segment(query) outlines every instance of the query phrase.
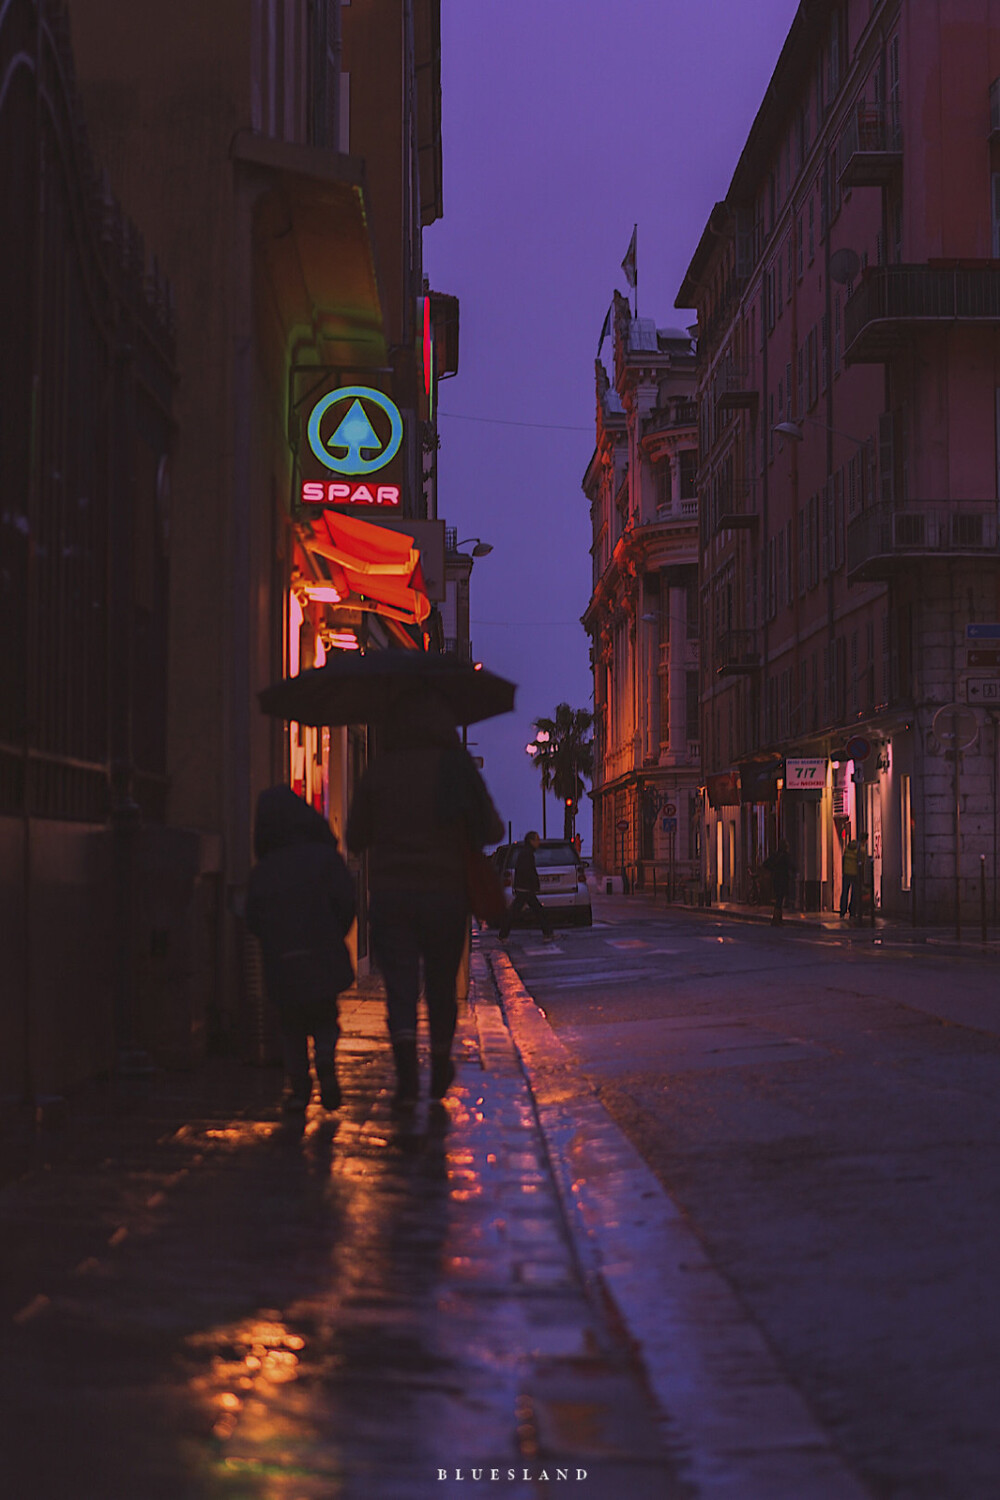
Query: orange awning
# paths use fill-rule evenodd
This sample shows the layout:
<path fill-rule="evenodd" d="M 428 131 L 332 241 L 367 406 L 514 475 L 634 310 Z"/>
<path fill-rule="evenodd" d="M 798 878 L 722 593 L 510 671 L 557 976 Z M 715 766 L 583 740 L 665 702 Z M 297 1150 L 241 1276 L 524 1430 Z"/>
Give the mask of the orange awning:
<path fill-rule="evenodd" d="M 325 512 L 314 524 L 314 532 L 307 542 L 309 549 L 332 565 L 328 571 L 338 588 L 343 575 L 345 597 L 342 602 L 346 608 L 361 600 L 371 601 L 409 623 L 422 624 L 431 611 L 420 566 L 420 555 L 412 536 L 347 516 Z"/>

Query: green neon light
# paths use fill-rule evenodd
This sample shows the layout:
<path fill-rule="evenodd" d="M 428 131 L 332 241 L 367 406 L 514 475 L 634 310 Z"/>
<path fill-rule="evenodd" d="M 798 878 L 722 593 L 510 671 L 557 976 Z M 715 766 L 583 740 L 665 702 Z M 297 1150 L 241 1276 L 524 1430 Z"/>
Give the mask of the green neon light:
<path fill-rule="evenodd" d="M 397 453 L 401 445 L 403 433 L 402 419 L 398 409 L 388 397 L 372 388 L 353 386 L 338 389 L 325 395 L 312 410 L 307 427 L 308 440 L 313 453 L 324 466 L 337 473 L 352 475 L 370 474 L 385 467 Z M 352 404 L 330 439 L 323 441 L 320 430 L 321 420 L 331 407 L 350 400 Z M 375 405 L 389 417 L 391 434 L 383 447 L 364 408 L 369 403 Z M 362 457 L 363 451 L 375 450 L 372 457 Z M 345 449 L 344 455 L 336 456 L 334 449 Z"/>

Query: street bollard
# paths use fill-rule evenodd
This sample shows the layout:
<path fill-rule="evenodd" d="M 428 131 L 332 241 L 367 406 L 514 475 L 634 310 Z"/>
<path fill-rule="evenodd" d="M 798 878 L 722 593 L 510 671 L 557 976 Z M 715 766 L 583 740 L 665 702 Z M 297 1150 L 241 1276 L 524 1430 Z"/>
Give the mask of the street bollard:
<path fill-rule="evenodd" d="M 987 942 L 987 918 L 986 895 L 986 854 L 980 854 L 980 897 L 981 919 L 981 940 L 984 947 Z"/>

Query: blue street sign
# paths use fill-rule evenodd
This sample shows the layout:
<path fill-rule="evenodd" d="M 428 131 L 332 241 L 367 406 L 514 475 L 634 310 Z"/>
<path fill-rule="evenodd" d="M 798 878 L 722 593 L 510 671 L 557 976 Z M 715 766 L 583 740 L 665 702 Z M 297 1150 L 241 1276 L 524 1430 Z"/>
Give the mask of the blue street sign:
<path fill-rule="evenodd" d="M 1000 623 L 994 622 L 990 623 L 974 623 L 966 625 L 966 638 L 978 640 L 988 639 L 1000 641 Z"/>
<path fill-rule="evenodd" d="M 670 834 L 675 834 L 677 830 L 677 821 L 676 817 L 666 817 L 661 820 L 661 828 L 663 832 Z"/>

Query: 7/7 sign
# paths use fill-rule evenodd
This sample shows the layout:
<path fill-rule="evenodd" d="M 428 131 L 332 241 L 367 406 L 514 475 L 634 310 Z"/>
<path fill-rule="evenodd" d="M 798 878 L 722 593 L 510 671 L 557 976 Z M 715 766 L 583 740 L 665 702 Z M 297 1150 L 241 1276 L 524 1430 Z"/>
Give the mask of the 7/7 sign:
<path fill-rule="evenodd" d="M 785 774 L 786 790 L 799 790 L 809 788 L 821 788 L 825 787 L 827 762 L 824 757 L 818 758 L 799 758 L 786 760 Z"/>

